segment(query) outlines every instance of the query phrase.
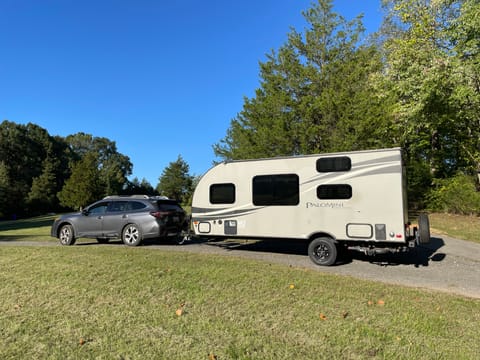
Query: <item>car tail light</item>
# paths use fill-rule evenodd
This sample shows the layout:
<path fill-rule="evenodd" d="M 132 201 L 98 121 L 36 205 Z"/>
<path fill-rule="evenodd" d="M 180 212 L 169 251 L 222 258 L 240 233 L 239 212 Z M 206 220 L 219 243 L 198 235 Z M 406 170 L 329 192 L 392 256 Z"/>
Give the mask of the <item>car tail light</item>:
<path fill-rule="evenodd" d="M 168 216 L 169 214 L 169 212 L 153 211 L 151 211 L 150 214 L 151 215 L 156 218 L 158 219 L 162 219 Z"/>

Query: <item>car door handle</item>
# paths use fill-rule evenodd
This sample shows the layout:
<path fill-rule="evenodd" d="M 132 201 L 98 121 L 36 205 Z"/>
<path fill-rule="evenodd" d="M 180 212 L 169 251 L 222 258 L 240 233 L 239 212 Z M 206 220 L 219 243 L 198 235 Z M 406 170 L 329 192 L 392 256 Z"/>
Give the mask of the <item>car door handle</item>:
<path fill-rule="evenodd" d="M 98 216 L 97 219 L 101 220 L 102 218 L 103 220 L 103 216 Z"/>
<path fill-rule="evenodd" d="M 128 216 L 129 215 L 125 214 L 121 217 L 125 219 L 126 218 L 128 218 Z"/>

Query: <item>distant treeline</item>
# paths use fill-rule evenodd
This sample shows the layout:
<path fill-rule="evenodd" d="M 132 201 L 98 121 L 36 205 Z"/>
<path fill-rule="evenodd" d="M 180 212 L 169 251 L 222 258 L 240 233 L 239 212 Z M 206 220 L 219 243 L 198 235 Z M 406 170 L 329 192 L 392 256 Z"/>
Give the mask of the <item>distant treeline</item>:
<path fill-rule="evenodd" d="M 31 123 L 24 125 L 5 120 L 0 125 L 0 218 L 11 218 L 41 214 L 68 209 L 77 209 L 110 194 L 159 194 L 146 179 L 140 182 L 136 177 L 133 181 L 127 179 L 132 173 L 132 164 L 129 157 L 118 152 L 115 142 L 103 137 L 95 137 L 89 134 L 79 133 L 65 137 L 52 136 L 44 129 L 37 125 Z"/>

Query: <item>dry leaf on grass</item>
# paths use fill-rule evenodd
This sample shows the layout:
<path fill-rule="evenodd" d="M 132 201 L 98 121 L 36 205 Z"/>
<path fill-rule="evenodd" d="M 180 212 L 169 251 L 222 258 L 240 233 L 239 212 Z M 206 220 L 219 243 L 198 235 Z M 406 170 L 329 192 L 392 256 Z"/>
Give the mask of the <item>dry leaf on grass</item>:
<path fill-rule="evenodd" d="M 321 320 L 326 320 L 327 318 L 325 314 L 321 313 L 320 314 L 319 316 Z"/>

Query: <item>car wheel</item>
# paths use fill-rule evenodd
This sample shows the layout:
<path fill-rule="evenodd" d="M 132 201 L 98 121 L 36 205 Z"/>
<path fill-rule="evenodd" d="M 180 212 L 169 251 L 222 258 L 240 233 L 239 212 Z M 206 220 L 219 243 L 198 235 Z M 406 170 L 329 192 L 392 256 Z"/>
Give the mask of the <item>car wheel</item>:
<path fill-rule="evenodd" d="M 97 238 L 97 242 L 101 244 L 105 244 L 108 243 L 110 239 L 108 238 Z"/>
<path fill-rule="evenodd" d="M 325 237 L 320 237 L 312 240 L 308 247 L 308 254 L 310 258 L 315 264 L 324 266 L 328 266 L 332 265 L 336 262 L 337 256 L 337 248 L 333 239 Z"/>
<path fill-rule="evenodd" d="M 60 228 L 59 237 L 60 244 L 65 245 L 74 245 L 76 238 L 75 240 L 73 228 L 71 225 L 67 224 L 65 225 L 64 225 Z"/>
<path fill-rule="evenodd" d="M 419 236 L 418 240 L 420 244 L 428 244 L 430 241 L 430 236 L 429 219 L 427 214 L 423 213 L 422 212 L 419 216 L 418 223 L 419 227 L 418 232 L 419 230 Z"/>
<path fill-rule="evenodd" d="M 132 246 L 137 246 L 141 243 L 142 239 L 140 231 L 137 225 L 133 224 L 129 224 L 123 229 L 122 234 L 122 240 L 125 245 Z"/>

